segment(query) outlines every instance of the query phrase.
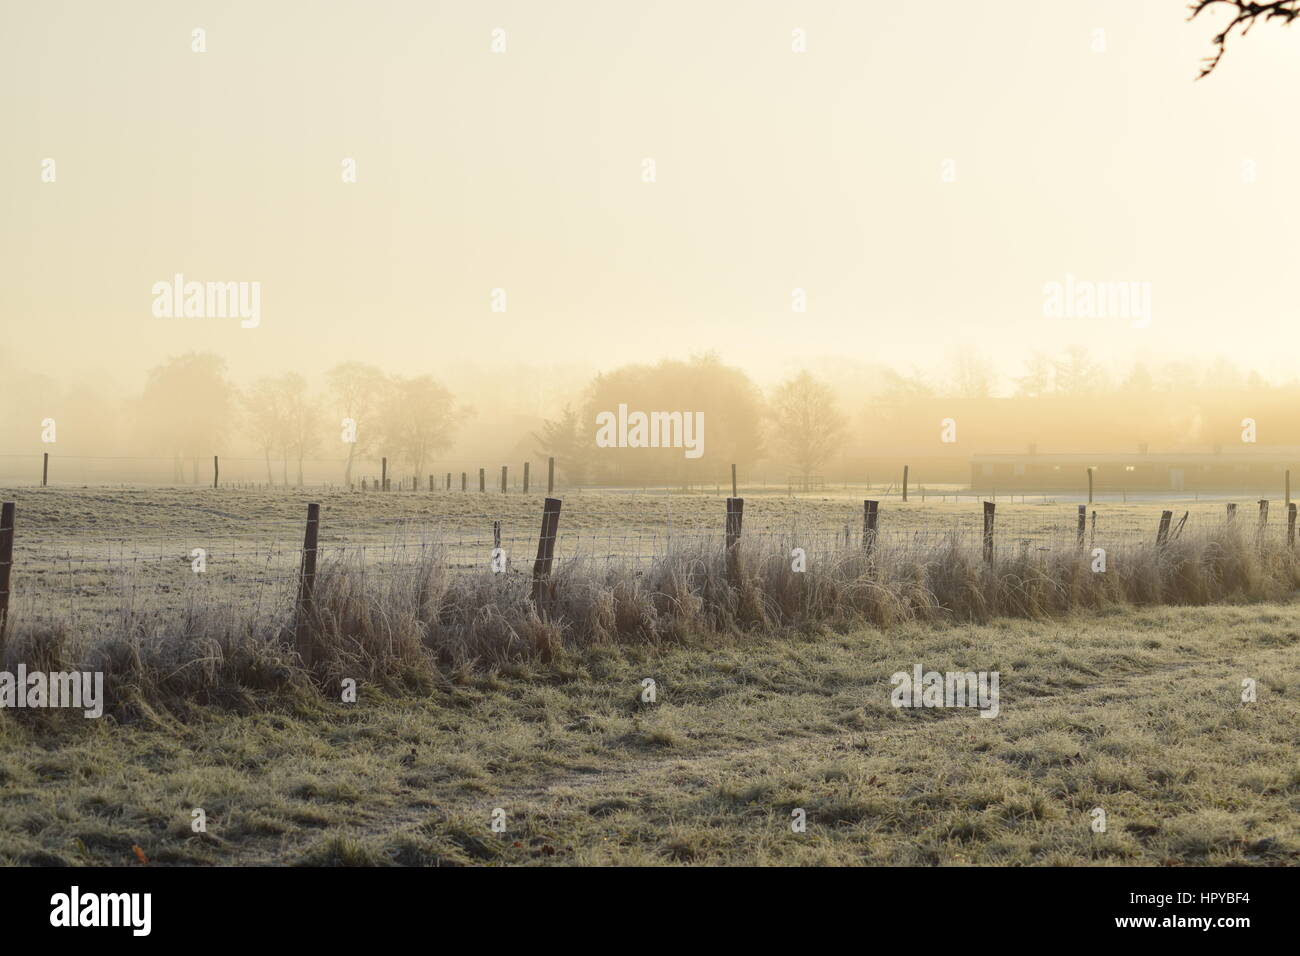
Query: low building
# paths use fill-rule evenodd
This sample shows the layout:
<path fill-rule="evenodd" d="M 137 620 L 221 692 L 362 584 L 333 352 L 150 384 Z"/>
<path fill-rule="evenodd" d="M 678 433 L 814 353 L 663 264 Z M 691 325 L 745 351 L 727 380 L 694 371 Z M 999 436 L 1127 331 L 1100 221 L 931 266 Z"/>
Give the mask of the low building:
<path fill-rule="evenodd" d="M 1192 493 L 1197 492 L 1230 493 L 1283 493 L 1288 470 L 1294 470 L 1300 479 L 1300 449 L 1288 447 L 1245 451 L 1217 452 L 1062 454 L 1004 454 L 974 455 L 971 460 L 971 490 L 982 493 L 1053 491 L 1087 493 L 1088 471 L 1091 467 L 1096 492 Z"/>

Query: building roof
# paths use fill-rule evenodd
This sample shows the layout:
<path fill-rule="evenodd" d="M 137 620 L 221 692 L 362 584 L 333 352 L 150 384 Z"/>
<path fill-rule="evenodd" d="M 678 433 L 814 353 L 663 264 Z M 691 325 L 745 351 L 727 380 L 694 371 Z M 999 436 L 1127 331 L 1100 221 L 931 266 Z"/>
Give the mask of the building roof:
<path fill-rule="evenodd" d="M 1122 463 L 1126 465 L 1149 464 L 1177 465 L 1182 464 L 1204 465 L 1218 463 L 1243 464 L 1267 464 L 1300 462 L 1300 448 L 1286 447 L 1271 447 L 1248 452 L 1224 452 L 1216 453 L 1212 451 L 1164 453 L 1116 452 L 1051 454 L 976 454 L 971 456 L 972 462 L 982 464 L 1027 464 L 1031 463 L 1049 465 L 1066 464 L 1086 466 L 1102 463 Z"/>

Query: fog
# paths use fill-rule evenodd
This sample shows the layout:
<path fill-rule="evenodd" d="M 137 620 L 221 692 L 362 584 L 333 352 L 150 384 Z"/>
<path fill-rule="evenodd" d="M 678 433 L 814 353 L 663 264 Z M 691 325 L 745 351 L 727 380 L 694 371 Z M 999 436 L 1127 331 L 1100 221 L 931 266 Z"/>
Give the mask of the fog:
<path fill-rule="evenodd" d="M 0 46 L 0 209 L 0 479 L 29 478 L 34 456 L 158 459 L 160 466 L 65 466 L 64 479 L 171 480 L 178 457 L 198 482 L 197 461 L 230 455 L 232 480 L 295 481 L 300 457 L 308 481 L 343 481 L 345 458 L 391 456 L 405 469 L 473 470 L 541 457 L 557 440 L 593 441 L 600 410 L 708 410 L 707 452 L 693 466 L 660 448 L 611 469 L 572 463 L 593 481 L 714 479 L 735 460 L 774 479 L 810 469 L 782 430 L 819 407 L 839 426 L 816 474 L 863 474 L 875 457 L 928 452 L 950 417 L 958 434 L 934 453 L 964 461 L 980 451 L 1154 449 L 1241 443 L 1242 419 L 1257 421 L 1259 446 L 1300 444 L 1292 425 L 1295 160 L 1300 139 L 1286 92 L 1300 74 L 1295 31 L 1262 28 L 1235 42 L 1213 76 L 1194 79 L 1222 17 L 1186 22 L 1186 0 L 971 3 L 460 3 L 136 3 L 129 18 L 98 2 L 4 4 Z M 327 372 L 348 361 L 378 369 L 375 418 L 349 450 Z M 189 298 L 188 283 L 257 285 L 256 316 L 245 299 Z M 828 393 L 779 391 L 803 372 Z M 273 439 L 259 434 L 259 412 L 282 423 Z M 160 307 L 159 289 L 174 282 L 182 295 Z"/>

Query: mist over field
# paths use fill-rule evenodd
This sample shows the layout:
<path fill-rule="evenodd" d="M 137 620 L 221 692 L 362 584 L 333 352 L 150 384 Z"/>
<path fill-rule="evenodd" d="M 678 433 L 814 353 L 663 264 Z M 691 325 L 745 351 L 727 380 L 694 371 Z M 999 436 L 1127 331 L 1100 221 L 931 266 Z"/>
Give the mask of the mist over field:
<path fill-rule="evenodd" d="M 1299 861 L 1300 501 L 1300 384 L 1295 289 L 1300 0 L 718 0 L 453 0 L 0 1 L 0 867 L 132 867 L 158 896 L 160 917 L 229 892 L 193 892 L 189 874 L 229 866 L 988 866 L 961 898 L 989 932 L 1028 931 L 1037 912 L 1057 919 L 1047 939 L 1150 911 L 1154 877 L 1118 873 L 1082 892 L 1017 868 L 1181 867 L 1178 885 L 1236 897 L 1242 876 Z M 429 898 L 352 885 L 317 895 L 298 877 L 243 886 L 223 925 L 345 900 L 343 914 L 420 912 Z M 78 927 L 77 886 L 35 881 L 50 928 Z M 1211 897 L 1175 927 L 1240 928 L 1256 915 Z M 876 902 L 900 916 L 947 892 L 930 885 Z M 147 875 L 158 866 L 192 867 L 172 882 Z M 92 917 L 111 901 L 84 881 Z"/>

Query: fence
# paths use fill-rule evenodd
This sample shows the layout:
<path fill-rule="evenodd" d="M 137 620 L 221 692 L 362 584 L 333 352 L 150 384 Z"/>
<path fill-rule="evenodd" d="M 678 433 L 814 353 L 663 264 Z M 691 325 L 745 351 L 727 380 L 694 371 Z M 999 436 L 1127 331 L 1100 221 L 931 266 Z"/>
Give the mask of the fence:
<path fill-rule="evenodd" d="M 1162 548 L 1192 527 L 1211 523 L 1208 515 L 1192 521 L 1165 510 L 1152 531 L 1098 531 L 1096 511 L 1061 512 L 1057 525 L 999 518 L 995 502 L 982 503 L 982 521 L 931 528 L 887 528 L 879 500 L 864 500 L 860 519 L 831 526 L 767 525 L 744 513 L 745 499 L 732 496 L 714 528 L 561 529 L 561 499 L 546 498 L 540 518 L 527 529 L 503 516 L 455 516 L 456 525 L 439 516 L 368 521 L 360 527 L 334 526 L 313 502 L 306 520 L 262 523 L 263 540 L 250 540 L 236 529 L 184 538 L 171 535 L 104 542 L 81 541 L 24 546 L 14 502 L 0 507 L 0 643 L 11 620 L 61 620 L 76 628 L 118 614 L 160 605 L 187 607 L 208 602 L 236 602 L 258 620 L 282 617 L 285 608 L 294 608 L 299 626 L 311 608 L 315 578 L 320 568 L 345 566 L 360 577 L 361 593 L 420 564 L 437 564 L 452 573 L 531 574 L 532 598 L 545 611 L 549 594 L 547 583 L 557 563 L 580 562 L 642 571 L 666 554 L 724 555 L 730 580 L 739 578 L 742 541 L 747 553 L 781 558 L 801 549 L 807 561 L 832 561 L 863 552 L 875 562 L 930 560 L 939 547 L 968 549 L 990 563 L 1001 557 L 1040 558 L 1055 550 L 1154 544 Z M 1276 533 L 1295 547 L 1296 505 L 1288 504 L 1285 522 L 1269 523 L 1268 501 L 1261 501 L 1253 530 L 1259 538 Z M 1215 527 L 1245 521 L 1231 502 Z"/>
<path fill-rule="evenodd" d="M 38 484 L 135 484 L 257 490 L 317 488 L 330 491 L 455 493 L 458 473 L 460 493 L 475 491 L 473 477 L 477 468 L 477 493 L 524 493 L 534 491 L 532 461 L 524 460 L 520 469 L 501 464 L 499 481 L 476 462 L 441 460 L 421 464 L 419 474 L 400 474 L 386 457 L 352 459 L 350 481 L 334 480 L 348 465 L 349 459 L 311 459 L 293 460 L 219 456 L 179 459 L 174 457 L 53 455 L 47 454 L 0 454 L 0 482 L 13 485 Z M 900 480 L 881 484 L 844 482 L 831 485 L 824 476 L 792 476 L 772 484 L 765 475 L 753 477 L 746 489 L 789 495 L 864 492 L 876 498 L 949 502 L 997 500 L 1064 499 L 1085 495 L 1090 506 L 1104 497 L 1094 493 L 1093 468 L 1086 468 L 1077 489 L 1054 484 L 1050 491 L 999 493 L 996 488 L 918 484 L 909 466 L 903 465 Z M 710 494 L 722 498 L 730 481 L 731 497 L 739 496 L 737 465 L 731 463 L 729 477 L 724 474 L 706 482 L 705 475 L 694 471 L 691 476 L 642 477 L 631 483 L 585 486 L 594 489 Z M 1131 493 L 1120 488 L 1103 496 L 1111 502 L 1169 497 L 1167 493 L 1148 490 Z M 547 497 L 559 490 L 555 457 L 547 458 Z M 1291 504 L 1290 469 L 1281 472 L 1284 505 Z M 570 481 L 566 488 L 580 493 L 584 485 Z M 279 465 L 279 481 L 271 468 Z"/>

